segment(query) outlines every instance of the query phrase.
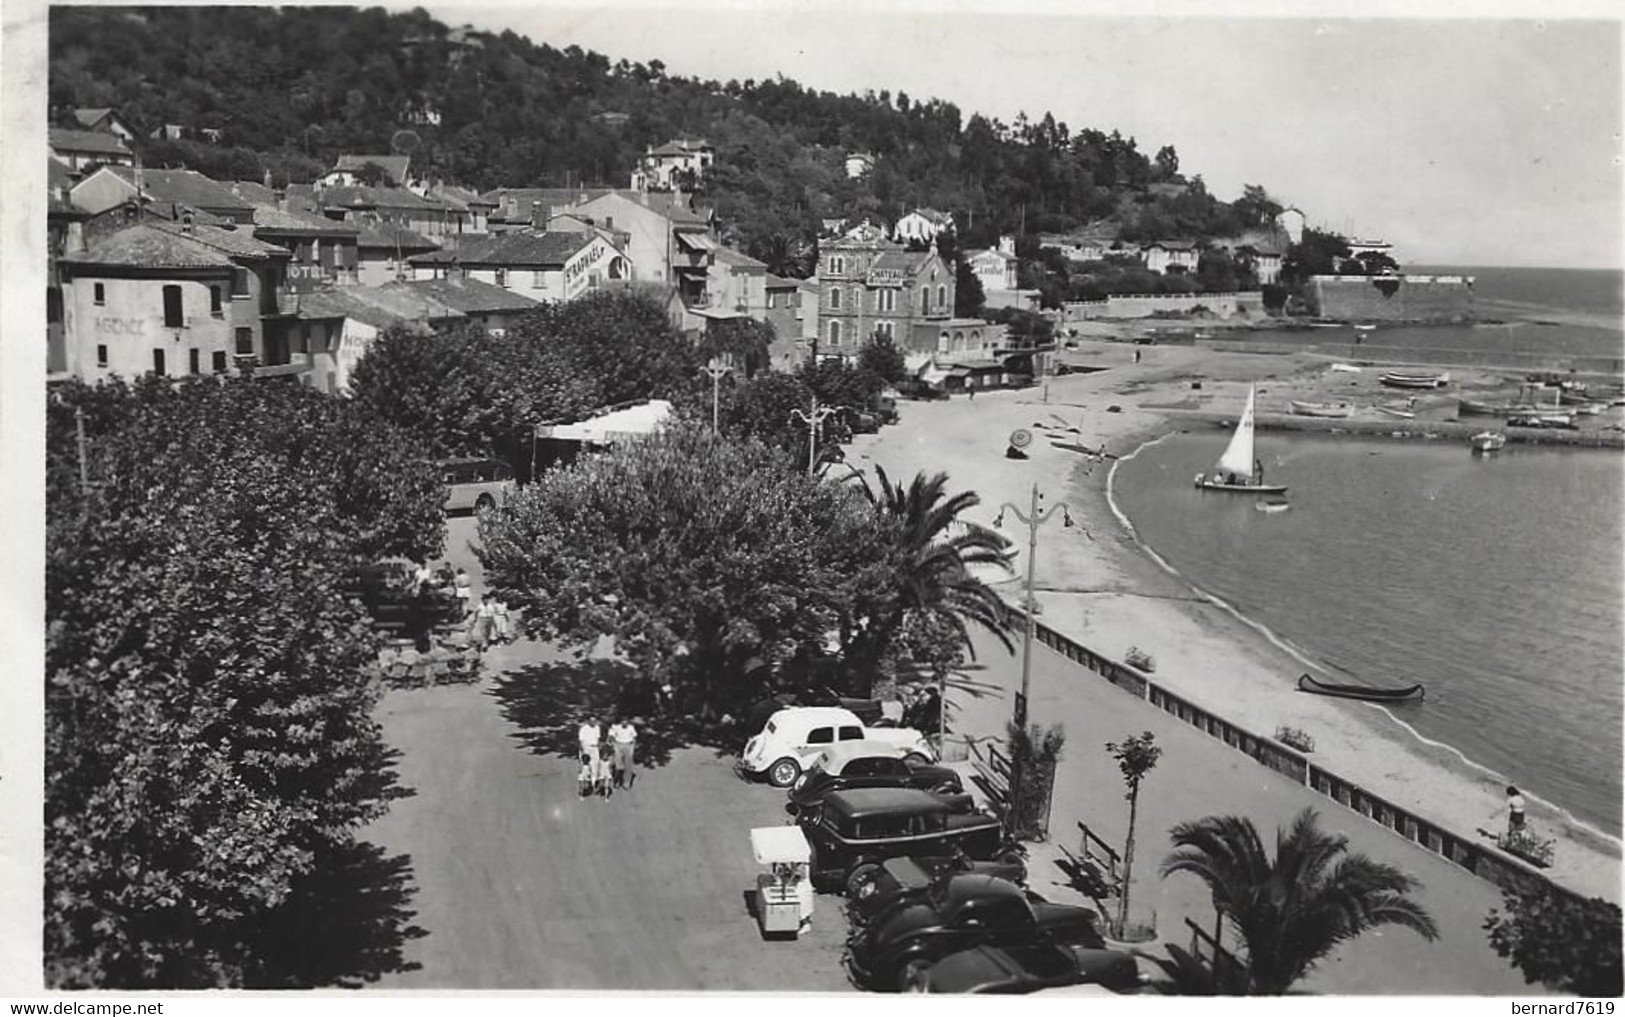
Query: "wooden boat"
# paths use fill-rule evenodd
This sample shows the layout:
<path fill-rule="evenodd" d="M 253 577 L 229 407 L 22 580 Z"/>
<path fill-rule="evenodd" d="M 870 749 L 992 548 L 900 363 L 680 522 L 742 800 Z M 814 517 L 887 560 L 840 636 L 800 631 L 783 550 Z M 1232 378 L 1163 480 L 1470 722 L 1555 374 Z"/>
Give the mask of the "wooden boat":
<path fill-rule="evenodd" d="M 1577 429 L 1573 415 L 1568 413 L 1522 413 L 1509 416 L 1507 422 L 1509 426 L 1514 426 L 1541 429 Z"/>
<path fill-rule="evenodd" d="M 1474 452 L 1485 453 L 1499 451 L 1506 445 L 1507 437 L 1504 433 L 1486 431 L 1473 435 L 1469 440 Z"/>
<path fill-rule="evenodd" d="M 1254 505 L 1256 511 L 1267 513 L 1277 513 L 1286 511 L 1291 507 L 1289 502 L 1284 499 L 1276 498 L 1258 500 Z"/>
<path fill-rule="evenodd" d="M 1353 405 L 1346 403 L 1329 404 L 1291 400 L 1289 404 L 1293 414 L 1313 417 L 1334 418 L 1346 418 L 1352 415 Z"/>
<path fill-rule="evenodd" d="M 1250 388 L 1244 411 L 1229 442 L 1211 474 L 1198 474 L 1195 479 L 1197 489 L 1252 494 L 1280 494 L 1286 491 L 1286 485 L 1263 485 L 1262 480 L 1262 465 L 1254 455 L 1255 391 Z"/>
<path fill-rule="evenodd" d="M 1577 413 L 1586 412 L 1574 406 L 1559 407 L 1552 404 L 1497 402 L 1462 399 L 1458 399 L 1458 416 L 1476 415 L 1506 418 L 1515 417 L 1539 417 L 1552 416 L 1568 419 Z"/>
<path fill-rule="evenodd" d="M 1413 419 L 1416 415 L 1414 411 L 1409 409 L 1380 404 L 1374 408 L 1379 412 L 1391 416 L 1406 419 Z"/>
<path fill-rule="evenodd" d="M 1419 682 L 1405 687 L 1392 688 L 1320 682 L 1305 672 L 1298 680 L 1298 690 L 1305 692 L 1328 696 L 1384 702 L 1424 701 L 1426 688 Z"/>
<path fill-rule="evenodd" d="M 1449 372 L 1386 372 L 1379 377 L 1379 383 L 1391 387 L 1413 389 L 1433 389 L 1443 387 L 1450 382 Z"/>

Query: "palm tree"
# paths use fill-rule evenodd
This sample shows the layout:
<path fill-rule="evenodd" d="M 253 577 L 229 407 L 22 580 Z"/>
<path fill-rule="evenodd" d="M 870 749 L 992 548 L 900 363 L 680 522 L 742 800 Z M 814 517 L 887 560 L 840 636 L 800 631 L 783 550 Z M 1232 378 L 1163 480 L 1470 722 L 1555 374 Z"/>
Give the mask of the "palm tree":
<path fill-rule="evenodd" d="M 1413 930 L 1431 942 L 1439 936 L 1434 920 L 1409 894 L 1420 884 L 1398 869 L 1357 854 L 1347 854 L 1347 838 L 1320 830 L 1314 810 L 1305 808 L 1287 830 L 1278 830 L 1274 860 L 1268 857 L 1252 821 L 1236 816 L 1211 816 L 1177 825 L 1170 833 L 1176 849 L 1163 861 L 1162 875 L 1188 871 L 1206 882 L 1223 917 L 1233 924 L 1246 946 L 1247 990 L 1253 994 L 1282 994 L 1338 944 L 1379 925 L 1394 924 Z"/>
<path fill-rule="evenodd" d="M 894 482 L 877 466 L 878 492 L 864 484 L 864 491 L 877 511 L 894 525 L 898 565 L 896 596 L 890 599 L 888 609 L 859 636 L 859 645 L 849 648 L 849 657 L 874 667 L 891 647 L 910 612 L 924 613 L 943 625 L 967 652 L 971 651 L 970 626 L 974 625 L 994 634 L 1009 651 L 1015 649 L 1009 634 L 1009 612 L 999 595 L 970 571 L 970 566 L 994 564 L 1008 568 L 1002 555 L 1005 541 L 989 529 L 960 521 L 958 516 L 981 501 L 973 491 L 946 495 L 947 475 L 918 473 L 907 486 Z"/>

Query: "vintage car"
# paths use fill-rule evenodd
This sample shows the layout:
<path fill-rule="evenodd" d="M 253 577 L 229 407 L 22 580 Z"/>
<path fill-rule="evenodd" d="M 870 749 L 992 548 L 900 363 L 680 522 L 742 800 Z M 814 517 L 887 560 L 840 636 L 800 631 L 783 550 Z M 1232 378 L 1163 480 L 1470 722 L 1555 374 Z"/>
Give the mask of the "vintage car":
<path fill-rule="evenodd" d="M 1104 942 L 1097 930 L 1097 915 L 1091 908 L 1038 901 L 1017 884 L 982 874 L 962 874 L 937 885 L 923 897 L 894 908 L 869 925 L 858 929 L 848 939 L 845 962 L 849 974 L 858 987 L 899 991 L 920 979 L 924 971 L 946 956 L 983 945 L 1024 946 L 1045 943 L 1078 945 L 1103 950 Z"/>
<path fill-rule="evenodd" d="M 970 858 L 985 860 L 995 857 L 1005 839 L 998 818 L 975 810 L 969 795 L 944 796 L 913 788 L 863 788 L 829 793 L 819 804 L 799 812 L 797 819 L 813 847 L 812 877 L 817 885 L 844 889 L 854 872 L 892 857 L 949 854 L 956 848 Z"/>
<path fill-rule="evenodd" d="M 962 873 L 981 873 L 1025 885 L 1027 873 L 1024 851 L 1018 843 L 1006 843 L 992 860 L 975 860 L 957 851 L 945 856 L 891 858 L 879 863 L 859 867 L 852 872 L 847 882 L 848 916 L 854 926 L 864 926 L 909 899 L 923 897 L 936 885 Z"/>
<path fill-rule="evenodd" d="M 842 743 L 864 741 L 883 743 L 920 762 L 929 763 L 935 758 L 930 744 L 918 730 L 898 727 L 865 727 L 852 711 L 839 707 L 790 707 L 774 712 L 758 734 L 748 741 L 735 767 L 742 775 L 765 778 L 775 787 L 788 788 L 824 749 Z"/>
<path fill-rule="evenodd" d="M 959 774 L 950 768 L 922 761 L 885 742 L 866 741 L 841 742 L 818 753 L 790 789 L 786 810 L 791 815 L 816 804 L 832 792 L 857 788 L 888 787 L 910 787 L 947 794 L 960 794 L 964 790 Z"/>
<path fill-rule="evenodd" d="M 507 500 L 516 489 L 512 468 L 500 460 L 485 458 L 458 458 L 437 461 L 446 490 L 443 507 L 446 512 L 467 511 L 482 513 Z"/>
<path fill-rule="evenodd" d="M 1114 993 L 1133 993 L 1147 982 L 1135 956 L 1126 952 L 1058 943 L 1043 942 L 1022 946 L 980 946 L 945 957 L 926 969 L 916 969 L 914 978 L 904 991 L 944 993 L 1019 994 L 1080 985 L 1095 985 Z"/>

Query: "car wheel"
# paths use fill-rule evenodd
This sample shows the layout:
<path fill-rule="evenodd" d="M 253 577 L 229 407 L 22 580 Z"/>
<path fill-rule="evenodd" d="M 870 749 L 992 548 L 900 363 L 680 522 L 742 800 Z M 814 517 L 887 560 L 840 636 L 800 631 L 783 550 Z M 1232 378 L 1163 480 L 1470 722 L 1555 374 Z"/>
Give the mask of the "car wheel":
<path fill-rule="evenodd" d="M 874 863 L 859 863 L 849 872 L 846 883 L 846 889 L 849 899 L 856 900 L 866 898 L 874 893 L 878 885 L 877 881 L 882 872 L 881 866 Z"/>
<path fill-rule="evenodd" d="M 772 764 L 768 770 L 768 779 L 771 785 L 778 788 L 787 788 L 793 785 L 801 770 L 799 763 L 791 757 L 783 757 Z"/>
<path fill-rule="evenodd" d="M 897 987 L 900 992 L 923 993 L 928 991 L 926 981 L 926 977 L 931 965 L 929 961 L 922 959 L 914 959 L 905 963 L 898 973 Z"/>
<path fill-rule="evenodd" d="M 477 500 L 475 506 L 475 510 L 476 514 L 482 514 L 491 510 L 495 507 L 495 500 L 490 494 L 481 494 Z"/>

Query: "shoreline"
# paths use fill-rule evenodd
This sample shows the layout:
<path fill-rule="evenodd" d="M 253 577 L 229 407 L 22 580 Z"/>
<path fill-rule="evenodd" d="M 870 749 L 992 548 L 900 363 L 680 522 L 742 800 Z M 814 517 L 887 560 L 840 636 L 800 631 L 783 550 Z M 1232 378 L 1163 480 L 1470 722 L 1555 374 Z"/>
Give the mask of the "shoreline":
<path fill-rule="evenodd" d="M 1432 741 L 1373 704 L 1283 696 L 1311 657 L 1160 566 L 1112 506 L 1107 471 L 1087 457 L 1035 440 L 1025 461 L 1003 458 L 1004 435 L 1016 428 L 1049 429 L 1054 437 L 1129 456 L 1148 442 L 1181 429 L 1166 403 L 1181 388 L 1189 401 L 1239 407 L 1248 383 L 1280 389 L 1312 387 L 1325 362 L 1303 354 L 1252 354 L 1241 357 L 1187 347 L 1157 346 L 1137 365 L 1120 346 L 1108 370 L 1049 379 L 1048 387 L 982 393 L 982 399 L 906 405 L 901 423 L 854 446 L 861 458 L 882 464 L 893 477 L 946 470 L 952 490 L 975 490 L 983 501 L 965 516 L 989 526 L 1003 501 L 1026 507 L 1034 481 L 1052 502 L 1063 497 L 1091 540 L 1064 538 L 1058 525 L 1042 530 L 1035 586 L 1044 624 L 1116 660 L 1133 644 L 1157 657 L 1155 679 L 1173 692 L 1238 724 L 1269 736 L 1282 724 L 1308 729 L 1317 737 L 1316 761 L 1384 797 L 1468 836 L 1502 806 L 1502 781 L 1451 746 Z M 1598 830 L 1552 806 L 1532 802 L 1531 817 L 1542 834 L 1560 842 L 1550 878 L 1586 895 L 1619 901 L 1620 843 L 1616 834 Z M 994 583 L 1003 594 L 1015 596 L 1026 562 L 1017 559 L 1015 573 Z M 1189 399 L 1192 379 L 1204 382 L 1199 399 Z"/>

